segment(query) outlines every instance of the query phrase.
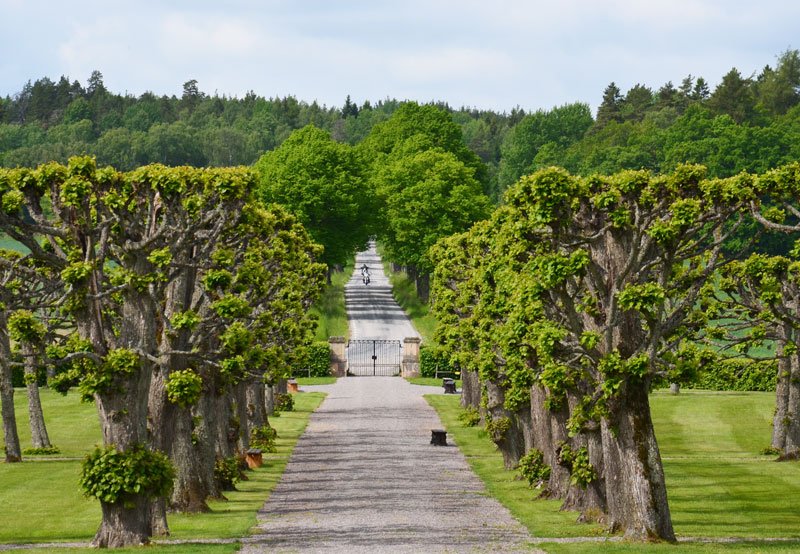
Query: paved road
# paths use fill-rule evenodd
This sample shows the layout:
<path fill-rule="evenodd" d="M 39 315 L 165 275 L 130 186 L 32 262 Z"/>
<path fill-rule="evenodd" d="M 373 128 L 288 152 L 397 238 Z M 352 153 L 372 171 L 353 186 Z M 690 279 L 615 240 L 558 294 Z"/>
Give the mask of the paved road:
<path fill-rule="evenodd" d="M 258 515 L 258 530 L 244 542 L 243 552 L 340 552 L 345 553 L 532 552 L 524 546 L 531 540 L 525 528 L 510 516 L 510 512 L 489 496 L 456 446 L 439 447 L 430 445 L 431 430 L 443 427 L 437 415 L 421 396 L 427 393 L 442 393 L 442 388 L 414 386 L 399 377 L 349 377 L 339 379 L 335 385 L 303 388 L 329 393 L 296 446 L 282 479 Z M 394 299 L 374 246 L 357 257 L 356 272 L 346 287 L 346 301 L 352 338 L 397 339 L 418 335 Z M 359 268 L 364 262 L 370 267 L 371 283 L 362 283 Z"/>
<path fill-rule="evenodd" d="M 353 276 L 345 286 L 345 298 L 350 330 L 350 339 L 379 339 L 402 340 L 408 337 L 419 337 L 418 333 L 413 327 L 403 311 L 393 298 L 392 289 L 374 245 L 372 243 L 368 250 L 357 254 Z M 362 281 L 360 267 L 365 264 L 369 267 L 370 283 L 366 286 Z"/>

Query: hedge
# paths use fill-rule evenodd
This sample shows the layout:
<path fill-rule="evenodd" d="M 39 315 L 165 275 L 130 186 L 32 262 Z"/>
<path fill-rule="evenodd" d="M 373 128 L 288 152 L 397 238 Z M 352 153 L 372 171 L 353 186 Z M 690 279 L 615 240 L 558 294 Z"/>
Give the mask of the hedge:
<path fill-rule="evenodd" d="M 705 367 L 699 368 L 696 381 L 686 384 L 686 388 L 722 391 L 775 391 L 777 375 L 777 360 L 765 360 L 755 361 L 744 358 L 729 358 L 719 360 Z"/>
<path fill-rule="evenodd" d="M 451 364 L 448 359 L 441 350 L 433 347 L 426 347 L 424 346 L 420 348 L 420 373 L 422 377 L 435 377 L 437 371 L 440 373 L 448 372 L 454 375 L 458 372 Z"/>

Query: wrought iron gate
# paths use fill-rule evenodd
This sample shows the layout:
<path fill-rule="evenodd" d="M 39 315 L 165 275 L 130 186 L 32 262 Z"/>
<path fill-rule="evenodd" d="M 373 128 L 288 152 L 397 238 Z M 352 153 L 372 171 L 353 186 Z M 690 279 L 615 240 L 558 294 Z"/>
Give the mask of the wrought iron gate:
<path fill-rule="evenodd" d="M 347 346 L 347 359 L 348 367 L 347 374 L 354 376 L 394 376 L 400 374 L 401 366 L 401 342 L 397 340 L 350 340 Z"/>

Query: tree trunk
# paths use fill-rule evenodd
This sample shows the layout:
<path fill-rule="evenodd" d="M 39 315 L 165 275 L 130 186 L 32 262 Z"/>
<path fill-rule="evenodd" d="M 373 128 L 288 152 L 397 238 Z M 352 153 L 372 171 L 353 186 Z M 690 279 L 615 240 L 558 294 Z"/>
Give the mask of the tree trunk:
<path fill-rule="evenodd" d="M 149 444 L 152 449 L 167 452 L 167 447 L 165 426 L 167 408 L 168 402 L 165 389 L 165 381 L 168 373 L 167 369 L 161 366 L 156 366 L 150 385 L 148 399 L 148 430 Z M 150 507 L 150 519 L 152 536 L 166 536 L 170 535 L 167 519 L 167 502 L 165 498 L 160 498 L 152 501 Z"/>
<path fill-rule="evenodd" d="M 37 354 L 35 349 L 30 344 L 22 343 L 21 348 L 24 361 L 24 369 L 26 381 L 31 437 L 31 443 L 34 448 L 48 448 L 52 446 L 49 439 L 44 419 L 37 379 Z"/>
<path fill-rule="evenodd" d="M 498 431 L 490 432 L 490 436 L 503 455 L 505 469 L 515 469 L 525 449 L 525 443 L 522 429 L 514 413 L 506 409 L 504 405 L 504 392 L 501 387 L 494 382 L 488 380 L 486 384 L 488 400 L 488 410 L 491 417 L 488 426 L 496 429 L 503 421 L 507 421 L 508 425 L 503 425 Z"/>
<path fill-rule="evenodd" d="M 800 359 L 797 354 L 790 355 L 790 376 L 788 386 L 788 397 L 787 406 L 784 423 L 786 431 L 784 454 L 791 454 L 797 452 L 800 447 Z"/>
<path fill-rule="evenodd" d="M 462 383 L 461 406 L 464 408 L 472 407 L 476 409 L 480 409 L 481 389 L 478 371 L 468 370 L 462 369 L 461 375 Z"/>
<path fill-rule="evenodd" d="M 208 384 L 194 409 L 195 418 L 195 434 L 197 438 L 198 462 L 197 469 L 199 477 L 205 484 L 208 498 L 220 499 L 225 498 L 217 485 L 214 472 L 216 459 L 221 449 L 218 441 L 223 438 L 226 446 L 231 450 L 226 457 L 233 455 L 227 436 L 227 424 L 228 420 L 221 397 L 216 394 L 214 385 Z M 226 432 L 221 436 L 219 431 L 223 421 Z"/>
<path fill-rule="evenodd" d="M 549 411 L 551 450 L 545 453 L 547 462 L 551 467 L 551 474 L 545 496 L 552 498 L 565 499 L 569 491 L 570 479 L 569 469 L 562 464 L 559 459 L 562 444 L 569 444 L 570 441 L 566 425 L 569 418 L 569 409 L 565 401 L 564 405 Z"/>
<path fill-rule="evenodd" d="M 265 395 L 264 399 L 265 407 L 265 412 L 268 417 L 274 415 L 275 411 L 275 395 L 274 386 L 270 385 L 265 385 Z"/>
<path fill-rule="evenodd" d="M 136 495 L 127 502 L 119 502 L 112 504 L 101 501 L 102 515 L 102 523 L 94 538 L 92 546 L 102 548 L 112 548 L 144 545 L 149 543 L 149 538 L 152 534 L 149 515 L 149 502 L 145 497 Z"/>
<path fill-rule="evenodd" d="M 771 445 L 774 449 L 784 450 L 786 446 L 786 441 L 789 410 L 789 396 L 791 372 L 791 362 L 789 357 L 779 357 L 778 364 L 776 382 L 776 405 L 773 422 L 773 427 Z"/>
<path fill-rule="evenodd" d="M 416 287 L 417 295 L 421 302 L 427 303 L 429 298 L 430 292 L 430 275 L 425 272 L 419 272 L 416 276 L 415 283 Z"/>
<path fill-rule="evenodd" d="M 250 433 L 253 429 L 262 427 L 268 424 L 268 418 L 266 409 L 265 386 L 262 379 L 255 377 L 248 380 L 245 385 L 245 389 L 247 408 L 247 423 L 246 432 L 249 438 Z"/>
<path fill-rule="evenodd" d="M 192 414 L 189 408 L 173 405 L 170 407 L 173 414 L 170 418 L 172 429 L 169 453 L 175 467 L 175 475 L 173 492 L 170 501 L 170 508 L 176 512 L 187 513 L 200 513 L 209 512 L 210 508 L 206 502 L 209 492 L 202 466 L 202 452 L 199 447 L 200 439 L 195 434 Z"/>
<path fill-rule="evenodd" d="M 106 391 L 95 393 L 104 445 L 113 445 L 121 453 L 147 443 L 148 396 L 154 364 L 142 358 L 137 369 L 129 373 L 115 373 L 113 385 Z M 150 500 L 144 495 L 127 495 L 126 500 L 110 504 L 101 500 L 103 521 L 93 541 L 93 546 L 100 547 L 138 545 L 147 543 L 151 535 Z M 133 349 L 151 354 L 155 353 L 158 319 L 156 305 L 150 297 L 131 290 L 126 292 L 122 306 L 117 346 Z M 90 303 L 87 307 L 88 316 L 78 323 L 84 324 L 82 335 L 90 338 L 98 354 L 104 354 L 103 349 L 108 347 L 103 335 L 111 332 L 100 325 L 101 304 Z"/>
<path fill-rule="evenodd" d="M 9 341 L 4 311 L 0 315 L 0 407 L 2 414 L 4 436 L 5 460 L 8 464 L 22 461 L 22 456 L 14 406 L 14 393 L 10 363 L 11 358 Z"/>
<path fill-rule="evenodd" d="M 653 428 L 646 383 L 629 380 L 609 408 L 610 416 L 601 423 L 603 455 L 609 526 L 613 531 L 622 530 L 626 539 L 675 541 L 660 455 Z"/>
<path fill-rule="evenodd" d="M 606 506 L 603 468 L 602 443 L 600 428 L 589 431 L 585 431 L 573 439 L 572 446 L 575 450 L 584 446 L 589 453 L 590 463 L 596 472 L 596 478 L 589 483 L 583 488 L 571 482 L 564 501 L 560 509 L 564 511 L 575 511 L 580 512 L 577 522 L 604 522 L 606 515 Z"/>
<path fill-rule="evenodd" d="M 247 409 L 246 388 L 245 383 L 239 383 L 233 387 L 234 397 L 234 407 L 236 416 L 239 423 L 239 431 L 237 439 L 236 453 L 242 455 L 249 449 L 249 433 L 247 421 L 248 419 Z"/>

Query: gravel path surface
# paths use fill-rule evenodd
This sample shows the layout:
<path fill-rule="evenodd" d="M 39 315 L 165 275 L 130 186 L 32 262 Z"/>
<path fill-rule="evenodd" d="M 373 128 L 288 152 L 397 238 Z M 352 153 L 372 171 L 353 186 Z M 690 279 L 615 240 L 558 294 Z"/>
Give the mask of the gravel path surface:
<path fill-rule="evenodd" d="M 436 413 L 421 396 L 426 393 L 442 393 L 441 387 L 417 387 L 398 377 L 346 377 L 333 385 L 302 388 L 327 392 L 328 396 L 311 418 L 306 431 L 297 444 L 281 480 L 260 512 L 257 533 L 244 540 L 243 552 L 342 552 L 350 553 L 531 552 L 527 530 L 509 515 L 509 511 L 489 496 L 452 440 L 447 447 L 430 445 L 431 430 L 443 427 Z M 368 251 L 357 254 L 355 273 L 345 288 L 351 339 L 400 339 L 419 336 L 392 296 L 391 288 L 373 244 Z M 359 267 L 368 264 L 371 283 L 364 285 Z"/>
<path fill-rule="evenodd" d="M 420 552 L 530 552 L 528 532 L 498 502 L 487 496 L 483 485 L 469 468 L 464 457 L 454 445 L 439 447 L 430 445 L 431 429 L 442 427 L 438 417 L 421 395 L 441 392 L 441 388 L 415 386 L 397 377 L 350 377 L 341 379 L 334 385 L 303 388 L 328 392 L 328 396 L 318 411 L 312 415 L 308 428 L 297 444 L 282 479 L 259 514 L 257 533 L 245 540 L 242 552 L 371 552 L 413 553 Z"/>

